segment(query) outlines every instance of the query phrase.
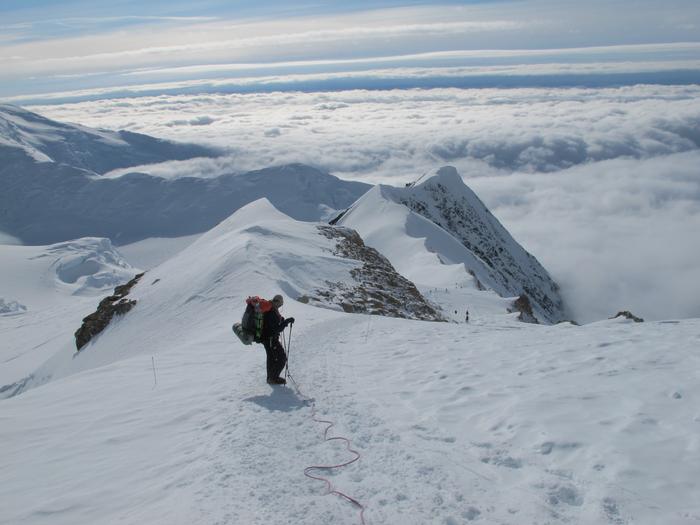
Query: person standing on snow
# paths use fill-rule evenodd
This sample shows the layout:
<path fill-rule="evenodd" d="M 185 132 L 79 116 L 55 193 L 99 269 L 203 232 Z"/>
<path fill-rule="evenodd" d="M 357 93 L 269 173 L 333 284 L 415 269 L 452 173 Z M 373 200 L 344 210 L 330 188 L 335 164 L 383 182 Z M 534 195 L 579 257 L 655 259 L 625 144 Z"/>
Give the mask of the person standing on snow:
<path fill-rule="evenodd" d="M 279 376 L 285 366 L 287 359 L 284 349 L 281 344 L 279 338 L 280 333 L 289 325 L 294 323 L 294 318 L 292 317 L 286 319 L 280 314 L 279 310 L 283 304 L 283 297 L 278 294 L 272 300 L 272 308 L 268 311 L 264 313 L 261 339 L 265 349 L 267 358 L 267 384 L 286 384 L 286 380 Z"/>

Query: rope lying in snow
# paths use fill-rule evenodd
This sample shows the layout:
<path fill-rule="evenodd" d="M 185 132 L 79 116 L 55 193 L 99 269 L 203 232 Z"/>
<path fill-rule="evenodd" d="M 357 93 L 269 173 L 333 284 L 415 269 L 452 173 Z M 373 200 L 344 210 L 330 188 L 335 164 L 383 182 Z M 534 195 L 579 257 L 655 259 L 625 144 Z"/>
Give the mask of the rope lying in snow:
<path fill-rule="evenodd" d="M 358 461 L 361 457 L 360 453 L 351 448 L 351 443 L 348 438 L 336 436 L 332 437 L 328 437 L 328 433 L 334 425 L 334 422 L 318 418 L 316 408 L 315 401 L 302 393 L 298 384 L 289 371 L 288 365 L 286 371 L 286 376 L 292 383 L 296 392 L 300 397 L 304 398 L 311 408 L 311 418 L 316 422 L 327 425 L 324 431 L 324 441 L 341 441 L 346 444 L 346 449 L 355 456 L 351 459 L 342 463 L 331 465 L 315 465 L 309 466 L 304 469 L 304 475 L 308 478 L 324 482 L 327 490 L 327 494 L 333 494 L 349 501 L 360 509 L 360 520 L 362 525 L 366 525 L 364 514 L 365 509 L 364 505 L 354 498 L 334 488 L 332 484 L 327 478 L 310 473 L 316 470 L 326 470 L 340 468 L 347 466 Z M 290 326 L 289 338 L 285 345 L 287 350 L 291 347 L 291 328 Z"/>

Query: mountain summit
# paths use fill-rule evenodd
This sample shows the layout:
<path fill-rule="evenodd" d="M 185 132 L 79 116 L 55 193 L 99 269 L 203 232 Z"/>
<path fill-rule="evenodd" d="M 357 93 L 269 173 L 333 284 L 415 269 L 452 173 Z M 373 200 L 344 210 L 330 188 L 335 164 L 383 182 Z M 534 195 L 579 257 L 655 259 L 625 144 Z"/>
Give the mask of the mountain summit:
<path fill-rule="evenodd" d="M 456 169 L 448 166 L 438 169 L 424 180 L 402 188 L 380 185 L 372 189 L 342 216 L 337 223 L 357 230 L 368 244 L 386 255 L 395 267 L 414 282 L 430 286 L 453 285 L 468 276 L 472 277 L 477 288 L 489 288 L 502 297 L 527 296 L 536 318 L 549 323 L 558 322 L 567 318 L 566 308 L 559 294 L 557 285 L 540 263 L 517 242 L 491 213 L 471 189 L 466 186 Z"/>

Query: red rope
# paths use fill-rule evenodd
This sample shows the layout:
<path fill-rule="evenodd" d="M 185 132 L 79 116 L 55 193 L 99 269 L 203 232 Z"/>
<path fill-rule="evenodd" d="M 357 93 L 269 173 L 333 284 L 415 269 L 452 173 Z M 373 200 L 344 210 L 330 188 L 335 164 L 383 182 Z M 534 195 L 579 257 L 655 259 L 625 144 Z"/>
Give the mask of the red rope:
<path fill-rule="evenodd" d="M 350 440 L 344 437 L 328 437 L 328 432 L 335 425 L 332 421 L 321 419 L 317 417 L 315 402 L 303 394 L 300 390 L 298 384 L 291 375 L 287 367 L 287 376 L 293 383 L 298 395 L 306 399 L 311 407 L 311 417 L 315 422 L 322 423 L 327 425 L 324 431 L 324 441 L 340 441 L 344 442 L 348 451 L 355 456 L 351 459 L 342 463 L 331 465 L 315 465 L 304 468 L 304 475 L 309 478 L 324 482 L 327 490 L 327 494 L 333 494 L 345 499 L 360 508 L 360 520 L 363 525 L 366 525 L 364 514 L 365 509 L 364 505 L 354 498 L 334 488 L 332 484 L 327 478 L 309 473 L 314 470 L 324 470 L 340 468 L 347 466 L 358 461 L 361 457 L 360 453 L 351 448 L 351 444 Z"/>

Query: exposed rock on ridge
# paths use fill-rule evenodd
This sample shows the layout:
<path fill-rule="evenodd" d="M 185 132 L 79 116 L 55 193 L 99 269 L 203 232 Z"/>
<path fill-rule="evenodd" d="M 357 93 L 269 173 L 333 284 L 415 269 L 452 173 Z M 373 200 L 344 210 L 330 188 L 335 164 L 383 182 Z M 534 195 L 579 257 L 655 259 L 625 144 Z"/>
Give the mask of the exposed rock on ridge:
<path fill-rule="evenodd" d="M 327 282 L 328 288 L 315 290 L 311 297 L 304 298 L 304 302 L 333 304 L 339 306 L 347 312 L 375 314 L 395 317 L 433 321 L 446 321 L 440 312 L 424 298 L 412 282 L 397 273 L 389 261 L 376 250 L 365 245 L 358 233 L 348 228 L 328 226 L 318 226 L 320 234 L 327 238 L 337 240 L 333 254 L 341 257 L 358 261 L 363 264 L 350 272 L 358 285 L 351 287 L 344 283 Z"/>
<path fill-rule="evenodd" d="M 115 288 L 114 294 L 105 298 L 100 302 L 96 311 L 83 319 L 83 325 L 75 332 L 76 346 L 78 352 L 97 335 L 103 331 L 111 321 L 115 315 L 123 315 L 128 312 L 136 305 L 137 301 L 133 299 L 128 299 L 127 296 L 131 289 L 140 279 L 145 274 L 142 273 L 135 276 L 132 280 L 125 284 Z"/>
<path fill-rule="evenodd" d="M 529 323 L 535 324 L 539 324 L 539 323 L 533 312 L 531 303 L 527 295 L 522 294 L 514 301 L 512 307 L 509 311 L 512 312 L 519 311 L 518 320 Z"/>
<path fill-rule="evenodd" d="M 615 316 L 611 317 L 610 318 L 610 319 L 614 319 L 620 317 L 626 318 L 627 319 L 632 320 L 635 322 L 644 322 L 644 319 L 641 318 L 636 316 L 629 311 L 619 311 Z"/>

